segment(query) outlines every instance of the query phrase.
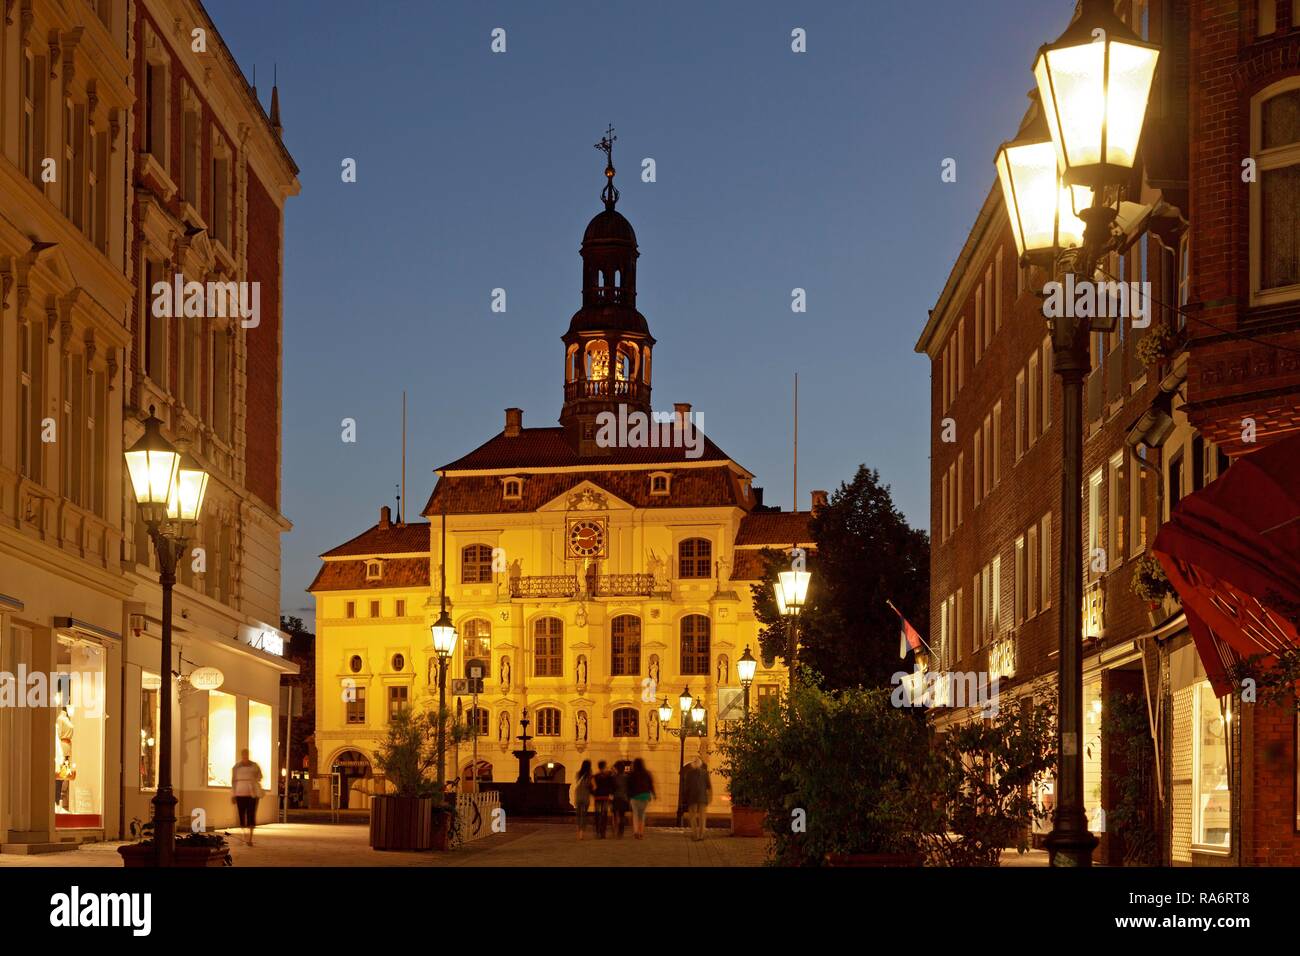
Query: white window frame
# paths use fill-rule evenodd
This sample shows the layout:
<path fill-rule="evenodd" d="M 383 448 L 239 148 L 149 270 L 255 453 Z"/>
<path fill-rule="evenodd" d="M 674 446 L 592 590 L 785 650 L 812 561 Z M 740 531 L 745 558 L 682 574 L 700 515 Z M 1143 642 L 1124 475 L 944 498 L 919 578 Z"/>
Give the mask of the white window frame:
<path fill-rule="evenodd" d="M 1022 535 L 1015 538 L 1015 557 L 1013 599 L 1014 622 L 1017 626 L 1027 620 L 1027 570 L 1026 537 Z"/>
<path fill-rule="evenodd" d="M 1109 459 L 1107 469 L 1107 564 L 1108 568 L 1118 565 L 1128 548 L 1122 547 L 1119 528 L 1123 514 L 1123 504 L 1120 493 L 1120 484 L 1125 455 L 1122 451 L 1116 453 Z"/>
<path fill-rule="evenodd" d="M 1041 518 L 1040 527 L 1039 543 L 1040 553 L 1040 577 L 1039 581 L 1040 593 L 1039 607 L 1040 611 L 1047 610 L 1051 605 L 1052 529 L 1051 525 L 1052 517 L 1050 511 Z"/>
<path fill-rule="evenodd" d="M 1230 855 L 1232 851 L 1232 817 L 1231 780 L 1228 791 L 1230 811 L 1227 846 L 1222 846 L 1202 843 L 1198 839 L 1201 833 L 1201 812 L 1200 789 L 1202 734 L 1202 693 L 1203 685 L 1209 686 L 1208 680 L 1194 685 L 1192 716 L 1192 780 L 1191 784 L 1192 806 L 1191 829 L 1191 847 L 1195 852 L 1224 856 Z M 1231 747 L 1229 736 L 1231 732 L 1231 724 L 1224 722 L 1225 748 Z"/>
<path fill-rule="evenodd" d="M 1288 77 L 1270 85 L 1252 97 L 1250 105 L 1250 138 L 1251 154 L 1257 162 L 1257 181 L 1250 187 L 1250 228 L 1249 237 L 1250 299 L 1251 305 L 1263 305 L 1300 300 L 1300 283 L 1268 290 L 1261 289 L 1262 265 L 1262 183 L 1264 172 L 1300 165 L 1300 141 L 1265 151 L 1262 147 L 1262 105 L 1272 98 L 1300 88 L 1300 75 Z"/>
<path fill-rule="evenodd" d="M 1026 372 L 1022 369 L 1017 372 L 1015 383 L 1015 459 L 1017 463 L 1027 450 L 1025 437 L 1026 431 L 1025 427 L 1024 412 L 1026 405 Z"/>

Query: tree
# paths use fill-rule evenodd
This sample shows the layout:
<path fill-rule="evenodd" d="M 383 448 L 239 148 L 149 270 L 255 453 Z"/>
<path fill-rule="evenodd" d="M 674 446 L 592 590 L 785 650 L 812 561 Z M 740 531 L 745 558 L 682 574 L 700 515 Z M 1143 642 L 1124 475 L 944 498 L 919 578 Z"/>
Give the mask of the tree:
<path fill-rule="evenodd" d="M 295 695 L 300 695 L 302 710 L 301 717 L 292 718 L 292 736 L 290 742 L 290 765 L 293 770 L 303 769 L 307 764 L 315 726 L 315 695 L 314 650 L 315 634 L 307 630 L 301 618 L 281 615 L 280 629 L 292 636 L 286 651 L 286 658 L 299 666 L 299 674 L 295 677 L 284 678 L 285 683 L 292 683 L 296 688 Z"/>
<path fill-rule="evenodd" d="M 900 622 L 886 602 L 892 601 L 922 636 L 928 632 L 929 594 L 929 537 L 924 531 L 911 528 L 895 506 L 888 486 L 881 484 L 878 472 L 861 464 L 852 481 L 841 485 L 811 520 L 810 533 L 816 552 L 808 556 L 808 568 L 813 574 L 808 603 L 799 619 L 800 647 L 799 662 L 822 675 L 823 686 L 832 689 L 862 686 L 889 686 L 894 673 L 904 668 L 897 655 Z M 759 643 L 765 660 L 779 658 L 788 665 L 787 623 L 778 613 L 771 589 L 778 571 L 790 569 L 789 555 L 769 550 L 763 583 L 752 587 L 756 615 L 763 626 Z"/>

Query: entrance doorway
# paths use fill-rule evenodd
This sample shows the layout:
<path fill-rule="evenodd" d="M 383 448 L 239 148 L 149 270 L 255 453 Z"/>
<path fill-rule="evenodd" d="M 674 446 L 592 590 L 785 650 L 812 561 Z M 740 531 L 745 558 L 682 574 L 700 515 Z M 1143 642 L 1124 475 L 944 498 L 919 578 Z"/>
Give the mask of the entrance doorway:
<path fill-rule="evenodd" d="M 340 774 L 340 809 L 348 809 L 351 790 L 355 781 L 366 779 L 372 777 L 372 768 L 369 760 L 361 751 L 347 750 L 337 755 L 331 765 L 331 772 Z"/>

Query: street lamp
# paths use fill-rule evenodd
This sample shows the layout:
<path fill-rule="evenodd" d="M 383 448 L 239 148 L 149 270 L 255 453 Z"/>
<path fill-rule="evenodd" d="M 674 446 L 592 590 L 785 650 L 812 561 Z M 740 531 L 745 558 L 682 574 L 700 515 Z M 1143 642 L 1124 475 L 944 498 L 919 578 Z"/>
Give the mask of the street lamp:
<path fill-rule="evenodd" d="M 437 786 L 439 802 L 445 801 L 445 770 L 446 728 L 445 724 L 446 674 L 448 665 L 455 648 L 457 633 L 446 608 L 446 489 L 441 489 L 442 506 L 441 513 L 440 600 L 440 614 L 430 629 L 433 647 L 438 663 L 439 708 L 437 717 L 438 725 L 438 765 Z M 475 781 L 477 785 L 478 769 L 475 765 Z M 445 479 L 445 472 L 440 477 Z"/>
<path fill-rule="evenodd" d="M 737 672 L 743 689 L 744 717 L 748 719 L 750 704 L 750 688 L 753 682 L 758 661 L 753 657 L 749 646 L 747 645 L 742 655 L 737 661 Z"/>
<path fill-rule="evenodd" d="M 805 604 L 810 582 L 810 571 L 793 569 L 779 572 L 773 587 L 779 613 L 786 618 L 789 631 L 789 652 L 787 658 L 789 665 L 789 678 L 791 713 L 793 720 L 793 703 L 798 645 L 798 618 Z"/>
<path fill-rule="evenodd" d="M 1046 162 L 1044 144 L 1012 144 L 999 151 L 997 166 L 1021 257 L 1051 267 L 1054 277 L 1071 273 L 1091 282 L 1100 259 L 1118 245 L 1110 228 L 1117 215 L 1124 184 L 1131 178 L 1159 53 L 1157 46 L 1143 42 L 1114 12 L 1111 0 L 1083 0 L 1080 15 L 1055 42 L 1041 47 L 1034 68 L 1042 108 L 1056 156 L 1055 170 Z M 1062 384 L 1062 532 L 1060 536 L 1058 780 L 1054 828 L 1045 841 L 1053 866 L 1090 866 L 1097 839 L 1090 833 L 1083 805 L 1082 704 L 1082 512 L 1084 379 L 1090 371 L 1089 335 L 1103 326 L 1066 308 L 1066 315 L 1047 319 L 1053 340 L 1053 367 Z M 1064 210 L 1066 195 L 1083 231 Z M 1092 191 L 1091 204 L 1085 207 L 1079 186 Z"/>
<path fill-rule="evenodd" d="M 156 865 L 162 867 L 171 866 L 174 858 L 175 810 L 177 802 L 171 783 L 172 732 L 172 599 L 177 563 L 186 550 L 188 537 L 201 512 L 209 476 L 189 455 L 182 455 L 161 433 L 161 424 L 151 405 L 149 416 L 144 423 L 144 434 L 124 455 L 136 502 L 155 548 L 162 591 L 162 615 L 158 789 L 152 801 Z"/>
<path fill-rule="evenodd" d="M 684 755 L 685 739 L 691 732 L 693 725 L 702 723 L 704 714 L 702 703 L 697 705 L 687 685 L 679 697 L 680 727 L 675 729 L 663 725 L 672 718 L 672 709 L 665 697 L 659 709 L 662 729 L 679 737 L 679 776 L 678 803 L 676 819 L 677 826 L 681 826 L 684 808 L 682 786 L 685 761 Z"/>

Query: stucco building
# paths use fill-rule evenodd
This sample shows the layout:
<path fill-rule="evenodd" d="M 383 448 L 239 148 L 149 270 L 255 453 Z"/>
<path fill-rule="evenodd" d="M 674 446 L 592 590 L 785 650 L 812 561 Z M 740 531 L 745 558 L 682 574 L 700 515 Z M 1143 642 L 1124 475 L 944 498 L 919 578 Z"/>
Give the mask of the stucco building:
<path fill-rule="evenodd" d="M 712 756 L 719 731 L 741 716 L 736 661 L 748 647 L 759 654 L 758 629 L 748 585 L 762 576 L 764 548 L 808 547 L 807 513 L 764 508 L 752 474 L 696 429 L 690 404 L 677 403 L 650 446 L 649 430 L 616 438 L 602 432 L 603 412 L 629 420 L 651 411 L 653 337 L 636 304 L 638 247 L 632 226 L 617 209 L 611 164 L 604 209 L 590 221 L 581 243 L 583 303 L 569 324 L 557 362 L 563 399 L 559 426 L 527 427 L 521 409 L 506 409 L 502 432 L 444 467 L 423 512 L 430 522 L 395 522 L 383 507 L 378 524 L 323 556 L 323 566 L 310 588 L 317 601 L 316 736 L 320 774 L 341 773 L 347 800 L 364 802 L 362 777 L 373 774 L 372 755 L 394 710 L 437 700 L 437 666 L 428 631 L 439 608 L 439 569 L 445 562 L 448 606 L 459 636 L 449 675 L 463 678 L 468 662 L 478 661 L 486 674 L 482 695 L 453 698 L 452 707 L 477 734 L 481 773 L 495 780 L 515 781 L 521 719 L 527 710 L 536 779 L 571 780 L 581 762 L 644 757 L 659 786 L 659 811 L 676 807 L 680 742 L 659 725 L 658 707 L 665 698 L 674 706 L 686 688 L 707 706 L 706 735 L 686 739 L 686 754 Z M 782 667 L 763 664 L 754 680 L 753 704 L 760 707 L 786 680 Z M 471 745 L 462 744 L 447 776 L 471 774 Z M 715 776 L 715 811 L 727 810 L 724 781 Z"/>

